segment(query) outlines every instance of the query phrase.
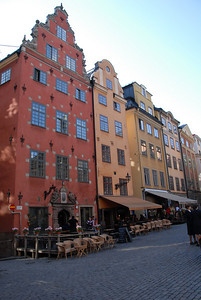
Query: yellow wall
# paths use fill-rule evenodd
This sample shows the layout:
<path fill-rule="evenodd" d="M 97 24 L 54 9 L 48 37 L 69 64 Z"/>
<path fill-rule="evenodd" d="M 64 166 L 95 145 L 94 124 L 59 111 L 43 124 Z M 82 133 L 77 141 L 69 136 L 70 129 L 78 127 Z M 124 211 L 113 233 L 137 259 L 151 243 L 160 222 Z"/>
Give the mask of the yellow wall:
<path fill-rule="evenodd" d="M 158 122 L 150 115 L 148 115 L 139 110 L 139 108 L 133 108 L 126 111 L 127 125 L 128 130 L 129 146 L 130 153 L 131 159 L 131 163 L 133 183 L 134 196 L 142 198 L 142 192 L 143 188 L 147 188 L 162 189 L 166 190 L 168 185 L 166 169 L 166 164 L 163 145 L 162 134 L 162 125 Z M 150 106 L 153 110 L 153 104 L 151 100 L 151 94 L 147 92 L 146 94 L 147 98 L 141 95 L 141 88 L 138 84 L 134 83 L 135 99 L 137 103 L 138 100 L 138 105 L 140 105 L 140 101 L 144 102 L 146 106 L 146 112 Z M 149 168 L 149 170 L 151 185 L 145 185 L 144 176 L 144 168 Z M 141 155 L 141 140 L 146 141 L 147 151 L 147 156 Z M 157 170 L 158 181 L 159 185 L 154 187 L 153 183 L 152 170 Z M 153 144 L 155 152 L 155 159 L 150 157 L 149 147 L 149 143 Z M 160 182 L 160 178 L 159 171 L 162 171 L 164 174 L 165 183 L 165 187 L 161 187 Z M 156 156 L 156 146 L 160 147 L 162 157 L 162 161 L 158 160 Z M 144 121 L 144 131 L 140 130 L 139 125 L 139 118 Z M 147 123 L 151 125 L 152 131 L 152 135 L 148 134 L 146 125 Z M 154 128 L 158 129 L 159 138 L 154 137 Z M 154 116 L 154 109 L 153 114 Z"/>
<path fill-rule="evenodd" d="M 103 184 L 103 176 L 112 177 L 113 191 L 113 195 L 120 195 L 120 189 L 115 190 L 115 184 L 119 183 L 119 178 L 125 179 L 127 172 L 131 175 L 130 158 L 128 146 L 128 140 L 126 123 L 125 108 L 125 104 L 126 102 L 123 98 L 123 91 L 120 85 L 118 80 L 117 75 L 111 63 L 106 60 L 97 63 L 98 67 L 94 73 L 93 77 L 95 81 L 94 90 L 94 101 L 95 121 L 96 143 L 97 166 L 98 184 L 98 191 L 99 195 L 104 195 Z M 111 163 L 102 162 L 102 151 L 101 146 L 102 144 L 110 146 L 111 159 Z M 100 114 L 108 118 L 109 132 L 105 132 L 100 129 Z M 125 158 L 125 166 L 118 164 L 117 153 L 117 149 L 124 150 Z M 120 137 L 115 134 L 115 121 L 122 122 L 123 137 Z M 107 97 L 107 106 L 99 103 L 98 93 Z M 113 109 L 113 101 L 114 101 L 120 104 L 120 112 Z M 127 185 L 128 191 L 128 195 L 132 195 L 132 180 Z M 112 90 L 106 87 L 106 79 L 112 80 Z M 109 68 L 109 72 L 107 71 L 107 67 Z"/>

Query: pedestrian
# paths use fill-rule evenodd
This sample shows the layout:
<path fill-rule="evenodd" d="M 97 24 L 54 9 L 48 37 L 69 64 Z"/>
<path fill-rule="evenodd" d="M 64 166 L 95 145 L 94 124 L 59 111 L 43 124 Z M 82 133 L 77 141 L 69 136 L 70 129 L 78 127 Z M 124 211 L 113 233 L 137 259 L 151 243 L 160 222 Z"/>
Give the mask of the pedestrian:
<path fill-rule="evenodd" d="M 189 236 L 190 241 L 190 245 L 197 244 L 197 242 L 195 236 L 193 222 L 193 214 L 192 209 L 190 205 L 186 205 L 186 210 L 185 214 L 187 226 L 187 232 Z M 194 241 L 193 243 L 192 237 L 193 237 Z"/>
<path fill-rule="evenodd" d="M 73 215 L 72 217 L 68 222 L 70 225 L 70 232 L 77 232 L 76 227 L 76 226 L 78 222 Z"/>
<path fill-rule="evenodd" d="M 193 229 L 195 236 L 196 234 L 197 240 L 197 246 L 201 245 L 201 210 L 198 209 L 198 205 L 196 203 L 193 207 L 194 211 L 193 209 Z"/>

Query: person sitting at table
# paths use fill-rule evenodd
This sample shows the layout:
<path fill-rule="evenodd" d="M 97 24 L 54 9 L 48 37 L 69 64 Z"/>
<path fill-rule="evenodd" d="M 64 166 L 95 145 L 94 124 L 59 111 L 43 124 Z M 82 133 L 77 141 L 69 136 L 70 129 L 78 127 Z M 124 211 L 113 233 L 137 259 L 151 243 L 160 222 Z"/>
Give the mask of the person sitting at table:
<path fill-rule="evenodd" d="M 86 223 L 87 227 L 88 230 L 92 229 L 93 225 L 93 221 L 91 217 L 90 216 Z"/>

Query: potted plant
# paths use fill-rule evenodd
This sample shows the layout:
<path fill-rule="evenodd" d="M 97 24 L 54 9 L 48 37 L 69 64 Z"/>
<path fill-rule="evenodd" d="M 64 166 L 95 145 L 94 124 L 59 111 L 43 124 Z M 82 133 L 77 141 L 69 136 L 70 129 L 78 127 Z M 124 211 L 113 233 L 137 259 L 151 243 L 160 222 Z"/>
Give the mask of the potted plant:
<path fill-rule="evenodd" d="M 41 227 L 37 227 L 35 228 L 34 229 L 34 234 L 37 235 L 40 233 L 41 229 Z"/>
<path fill-rule="evenodd" d="M 17 227 L 13 227 L 15 228 L 12 228 L 12 232 L 15 234 L 19 233 L 18 232 L 18 228 Z"/>
<path fill-rule="evenodd" d="M 76 226 L 77 232 L 79 232 L 79 233 L 83 231 L 82 227 L 79 225 Z"/>
<path fill-rule="evenodd" d="M 52 233 L 53 229 L 51 226 L 48 226 L 45 230 L 45 232 L 49 233 L 47 234 L 50 235 Z"/>
<path fill-rule="evenodd" d="M 58 235 L 59 234 L 62 232 L 62 227 L 57 227 L 56 229 L 55 227 L 55 231 Z"/>
<path fill-rule="evenodd" d="M 24 235 L 27 235 L 29 233 L 29 229 L 26 227 L 24 227 L 22 231 Z"/>

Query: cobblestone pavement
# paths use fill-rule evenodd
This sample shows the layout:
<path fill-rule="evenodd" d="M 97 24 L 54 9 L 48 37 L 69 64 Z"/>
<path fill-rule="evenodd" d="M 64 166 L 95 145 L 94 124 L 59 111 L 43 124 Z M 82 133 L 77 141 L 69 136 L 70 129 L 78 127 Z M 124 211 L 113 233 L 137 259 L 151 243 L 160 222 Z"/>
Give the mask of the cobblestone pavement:
<path fill-rule="evenodd" d="M 152 232 L 147 235 L 135 237 L 131 243 L 117 244 L 114 249 L 89 254 L 87 257 L 62 259 L 58 260 L 54 258 L 40 258 L 37 260 L 26 258 L 0 261 L 0 299 L 21 300 L 44 299 L 58 300 L 63 299 L 76 300 L 82 299 L 93 300 L 97 299 L 148 300 L 164 300 L 168 299 L 181 300 L 201 299 L 201 248 L 194 246 L 190 246 L 186 230 L 186 224 L 174 226 L 170 229 L 159 232 Z"/>

